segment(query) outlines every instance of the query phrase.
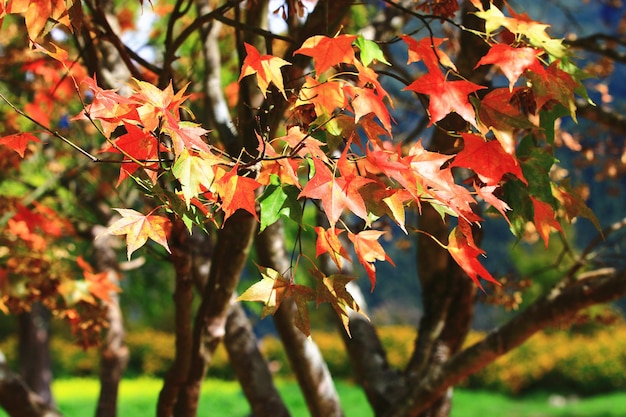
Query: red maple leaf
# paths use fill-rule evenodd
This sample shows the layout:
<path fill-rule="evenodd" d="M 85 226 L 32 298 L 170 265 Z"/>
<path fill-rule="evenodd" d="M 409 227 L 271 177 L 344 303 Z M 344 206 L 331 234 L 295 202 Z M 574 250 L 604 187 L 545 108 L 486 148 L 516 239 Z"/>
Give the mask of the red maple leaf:
<path fill-rule="evenodd" d="M 372 182 L 372 180 L 358 176 L 351 175 L 335 178 L 333 174 L 325 164 L 320 160 L 315 158 L 313 160 L 315 168 L 315 173 L 313 177 L 305 186 L 299 196 L 319 199 L 332 227 L 336 224 L 342 213 L 345 208 L 349 209 L 353 213 L 369 223 L 366 207 L 362 197 L 357 190 L 365 184 Z"/>
<path fill-rule="evenodd" d="M 475 68 L 482 65 L 493 64 L 497 65 L 502 71 L 509 81 L 509 89 L 512 90 L 514 85 L 518 79 L 527 69 L 533 71 L 543 71 L 543 67 L 537 57 L 544 52 L 529 47 L 515 48 L 505 44 L 497 44 L 492 46 L 487 54 L 480 59 Z"/>
<path fill-rule="evenodd" d="M 118 286 L 112 283 L 107 272 L 95 273 L 90 265 L 80 256 L 79 256 L 76 261 L 83 271 L 83 275 L 88 284 L 88 290 L 93 296 L 106 302 L 111 302 L 111 292 L 120 292 L 121 290 Z"/>
<path fill-rule="evenodd" d="M 22 133 L 18 133 L 10 135 L 0 138 L 0 144 L 8 147 L 17 153 L 23 158 L 26 149 L 28 145 L 29 141 L 40 142 L 39 138 L 29 133 L 26 132 Z"/>
<path fill-rule="evenodd" d="M 485 254 L 485 252 L 476 246 L 471 235 L 471 228 L 467 227 L 466 229 L 470 229 L 469 232 L 463 233 L 464 227 L 461 226 L 462 219 L 459 219 L 459 225 L 453 229 L 449 236 L 447 248 L 451 256 L 464 271 L 474 282 L 479 288 L 483 288 L 479 280 L 479 277 L 499 285 L 498 281 L 490 274 L 478 260 L 477 256 Z"/>
<path fill-rule="evenodd" d="M 488 185 L 497 185 L 506 173 L 510 173 L 514 175 L 522 181 L 527 184 L 527 182 L 523 175 L 520 164 L 514 156 L 506 152 L 497 140 L 486 141 L 483 137 L 470 133 L 462 133 L 464 143 L 464 147 L 462 151 L 458 153 L 451 165 L 452 166 L 467 168 L 471 169 L 475 172 L 482 182 Z"/>
<path fill-rule="evenodd" d="M 355 60 L 355 54 L 352 44 L 357 37 L 354 35 L 342 35 L 332 38 L 321 35 L 317 35 L 307 39 L 299 49 L 294 52 L 294 54 L 300 54 L 312 57 L 314 60 L 314 66 L 317 77 L 330 68 L 341 63 L 352 64 Z"/>
<path fill-rule="evenodd" d="M 533 204 L 534 213 L 533 220 L 537 231 L 543 240 L 546 248 L 548 248 L 549 242 L 549 236 L 552 228 L 554 228 L 562 233 L 564 233 L 559 223 L 555 218 L 555 214 L 551 205 L 541 201 L 531 196 L 531 200 Z"/>
<path fill-rule="evenodd" d="M 438 72 L 439 64 L 443 65 L 456 71 L 455 65 L 447 54 L 438 47 L 447 39 L 439 38 L 424 37 L 418 41 L 407 35 L 401 37 L 408 46 L 408 57 L 407 64 L 423 61 L 429 72 Z"/>
<path fill-rule="evenodd" d="M 441 72 L 437 71 L 435 72 L 429 72 L 416 80 L 404 89 L 423 94 L 429 95 L 430 99 L 428 110 L 430 114 L 430 125 L 437 122 L 453 111 L 460 115 L 464 119 L 476 127 L 476 118 L 474 110 L 468 99 L 469 94 L 478 90 L 487 88 L 465 80 L 453 81 L 447 81 Z"/>
<path fill-rule="evenodd" d="M 348 85 L 344 88 L 352 98 L 351 104 L 355 117 L 355 123 L 367 115 L 372 114 L 376 116 L 382 123 L 388 134 L 391 134 L 391 118 L 388 110 L 386 106 L 382 101 L 382 97 L 376 94 L 375 90 L 368 88 L 362 88 Z"/>
<path fill-rule="evenodd" d="M 127 161 L 121 165 L 120 174 L 117 184 L 118 186 L 125 179 L 132 174 L 139 168 L 143 168 L 150 179 L 155 183 L 157 178 L 158 173 L 157 169 L 158 151 L 160 147 L 158 142 L 151 132 L 146 131 L 135 125 L 124 123 L 127 132 L 115 140 L 113 144 L 105 148 L 102 152 L 122 153 L 127 157 L 131 157 L 135 160 Z"/>

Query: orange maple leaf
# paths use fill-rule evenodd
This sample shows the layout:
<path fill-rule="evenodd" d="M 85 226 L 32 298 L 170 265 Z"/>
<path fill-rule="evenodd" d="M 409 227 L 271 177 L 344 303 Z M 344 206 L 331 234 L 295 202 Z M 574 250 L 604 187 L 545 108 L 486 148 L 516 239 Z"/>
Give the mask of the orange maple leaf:
<path fill-rule="evenodd" d="M 240 76 L 238 81 L 249 75 L 256 74 L 258 85 L 264 97 L 267 95 L 269 83 L 273 83 L 276 86 L 286 100 L 286 93 L 284 87 L 283 77 L 280 68 L 287 65 L 291 65 L 289 62 L 277 57 L 269 55 L 261 55 L 255 47 L 245 42 L 245 47 L 247 55 L 243 63 Z"/>
<path fill-rule="evenodd" d="M 344 230 L 333 228 L 325 229 L 319 226 L 314 228 L 317 234 L 316 247 L 316 258 L 325 253 L 328 253 L 331 259 L 335 264 L 340 271 L 343 266 L 343 261 L 351 259 L 349 255 L 339 239 L 339 235 L 344 232 Z"/>
<path fill-rule="evenodd" d="M 298 50 L 294 51 L 294 54 L 301 54 L 314 58 L 314 66 L 317 77 L 327 70 L 336 65 L 343 63 L 352 64 L 356 59 L 352 44 L 357 37 L 356 35 L 341 35 L 333 38 L 322 35 L 309 37 Z"/>
<path fill-rule="evenodd" d="M 238 164 L 228 172 L 224 174 L 223 169 L 219 168 L 216 177 L 221 176 L 215 182 L 213 187 L 222 201 L 221 209 L 224 213 L 224 220 L 228 219 L 233 213 L 239 209 L 243 209 L 253 215 L 258 221 L 258 217 L 256 209 L 256 197 L 255 190 L 262 185 L 254 179 L 238 175 Z"/>
<path fill-rule="evenodd" d="M 95 273 L 90 265 L 80 256 L 77 259 L 77 263 L 82 269 L 85 280 L 88 284 L 88 291 L 95 297 L 107 302 L 111 302 L 111 292 L 121 292 L 121 289 L 116 285 L 112 283 L 107 272 Z"/>
<path fill-rule="evenodd" d="M 170 253 L 167 241 L 167 237 L 171 224 L 170 220 L 165 217 L 156 215 L 144 215 L 132 209 L 119 209 L 115 209 L 122 217 L 108 227 L 107 232 L 113 235 L 126 235 L 127 253 L 129 261 L 133 252 L 144 245 L 149 238 L 164 247 Z"/>
<path fill-rule="evenodd" d="M 452 230 L 449 236 L 447 248 L 451 256 L 457 263 L 479 288 L 483 289 L 479 277 L 496 284 L 500 285 L 498 281 L 491 275 L 477 259 L 477 255 L 483 255 L 485 252 L 477 247 L 474 243 L 470 228 L 469 232 L 463 233 L 461 224 L 463 220 L 459 218 L 459 225 Z"/>
<path fill-rule="evenodd" d="M 438 72 L 439 64 L 443 65 L 456 71 L 456 67 L 448 55 L 438 47 L 447 39 L 437 38 L 425 37 L 417 41 L 411 37 L 406 35 L 401 37 L 408 47 L 408 57 L 407 64 L 423 61 L 429 72 Z"/>
<path fill-rule="evenodd" d="M 387 254 L 382 246 L 378 241 L 379 238 L 386 233 L 385 231 L 371 230 L 365 230 L 355 234 L 349 232 L 348 235 L 349 239 L 353 242 L 355 252 L 360 262 L 364 267 L 372 285 L 372 291 L 374 290 L 376 279 L 376 271 L 374 263 L 377 261 L 386 261 L 395 267 L 395 264 Z"/>

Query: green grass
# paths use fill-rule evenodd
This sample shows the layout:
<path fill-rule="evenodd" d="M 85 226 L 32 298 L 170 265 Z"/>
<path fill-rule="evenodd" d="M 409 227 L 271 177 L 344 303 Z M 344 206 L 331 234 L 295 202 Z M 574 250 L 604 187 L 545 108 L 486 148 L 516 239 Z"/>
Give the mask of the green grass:
<path fill-rule="evenodd" d="M 457 390 L 455 392 L 452 417 L 623 417 L 626 413 L 626 393 L 618 393 L 582 399 L 559 408 L 548 404 L 548 395 L 542 394 L 520 398 L 511 398 L 503 395 L 481 391 Z M 229 381 L 207 380 L 203 385 L 198 417 L 218 416 L 231 417 L 246 417 L 249 413 L 249 407 L 237 383 Z M 75 379 L 54 381 L 53 390 L 60 409 L 65 417 L 84 417 L 93 416 L 99 388 L 98 381 L 94 379 Z M 155 415 L 156 402 L 162 381 L 152 378 L 139 378 L 123 381 L 120 388 L 118 415 L 122 417 L 151 417 Z M 351 384 L 338 381 L 337 388 L 347 417 L 373 417 L 361 389 Z M 278 386 L 293 417 L 309 416 L 306 406 L 295 382 L 281 381 Z M 5 413 L 0 409 L 0 417 L 6 417 Z"/>

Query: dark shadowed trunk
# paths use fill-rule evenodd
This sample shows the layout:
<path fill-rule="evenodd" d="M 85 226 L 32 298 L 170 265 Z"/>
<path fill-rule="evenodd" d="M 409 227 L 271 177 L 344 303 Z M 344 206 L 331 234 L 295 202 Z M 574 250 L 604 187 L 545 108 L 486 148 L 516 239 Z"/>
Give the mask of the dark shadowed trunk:
<path fill-rule="evenodd" d="M 174 221 L 170 238 L 171 242 L 171 254 L 170 259 L 174 267 L 175 275 L 175 288 L 173 296 L 175 315 L 175 353 L 174 360 L 164 378 L 157 405 L 157 417 L 171 417 L 174 412 L 174 408 L 180 388 L 184 383 L 188 374 L 191 357 L 192 335 L 192 324 L 193 310 L 192 306 L 194 286 L 195 285 L 192 267 L 192 248 L 190 244 L 191 238 L 185 226 L 181 220 Z"/>
<path fill-rule="evenodd" d="M 4 354 L 0 351 L 0 406 L 7 412 L 10 417 L 63 417 L 60 413 L 51 406 L 41 397 L 29 388 L 21 377 L 17 374 L 11 371 L 6 362 Z"/>
<path fill-rule="evenodd" d="M 39 303 L 34 303 L 31 307 L 31 311 L 20 314 L 18 318 L 18 327 L 19 359 L 22 377 L 24 381 L 32 391 L 38 395 L 47 405 L 54 406 L 51 388 L 52 376 L 50 350 L 49 351 L 50 328 L 50 313 Z"/>

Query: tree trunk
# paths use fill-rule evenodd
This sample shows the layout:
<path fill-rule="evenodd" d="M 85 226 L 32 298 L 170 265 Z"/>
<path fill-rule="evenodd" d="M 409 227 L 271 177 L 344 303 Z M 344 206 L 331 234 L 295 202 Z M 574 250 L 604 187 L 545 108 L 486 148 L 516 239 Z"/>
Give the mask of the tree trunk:
<path fill-rule="evenodd" d="M 41 397 L 29 388 L 20 376 L 11 371 L 6 362 L 4 354 L 0 351 L 0 406 L 7 412 L 10 417 L 63 417 L 60 413 L 51 406 Z"/>
<path fill-rule="evenodd" d="M 129 359 L 129 352 L 124 340 L 125 334 L 121 308 L 119 302 L 119 295 L 112 291 L 109 295 L 110 300 L 107 304 L 107 317 L 109 325 L 101 351 L 100 366 L 100 393 L 97 406 L 96 417 L 115 417 L 117 413 L 117 403 L 119 384 Z M 119 267 L 115 251 L 112 246 L 114 243 L 113 236 L 104 233 L 105 228 L 101 226 L 95 226 L 92 231 L 94 238 L 94 256 L 96 269 L 100 272 L 106 272 L 111 283 L 118 285 L 119 281 Z"/>
<path fill-rule="evenodd" d="M 173 297 L 175 312 L 175 357 L 164 379 L 157 405 L 157 417 L 171 417 L 174 412 L 174 407 L 181 387 L 184 383 L 188 373 L 191 359 L 192 337 L 192 323 L 193 311 L 192 306 L 194 283 L 192 267 L 190 236 L 181 219 L 173 222 L 172 232 L 170 237 L 172 253 L 170 259 L 174 267 L 176 284 Z"/>
<path fill-rule="evenodd" d="M 174 413 L 177 417 L 196 416 L 201 384 L 212 359 L 213 353 L 223 338 L 225 331 L 225 324 L 231 298 L 234 293 L 242 270 L 245 264 L 252 239 L 257 223 L 252 215 L 242 210 L 238 210 L 226 222 L 223 228 L 217 232 L 218 236 L 208 282 L 202 295 L 202 301 L 195 318 L 193 332 L 193 341 L 190 366 L 186 380 L 179 394 Z"/>
<path fill-rule="evenodd" d="M 24 381 L 32 391 L 38 395 L 45 403 L 53 407 L 54 403 L 51 390 L 52 375 L 51 364 L 51 360 L 49 348 L 50 328 L 50 313 L 39 303 L 34 303 L 31 307 L 31 311 L 20 314 L 18 318 L 19 333 L 19 358 L 22 376 Z"/>
<path fill-rule="evenodd" d="M 318 347 L 312 340 L 308 338 L 293 324 L 293 320 L 296 307 L 292 299 L 288 299 L 283 301 L 274 316 L 275 323 L 292 368 L 296 376 L 310 412 L 313 417 L 331 417 L 344 415 L 331 375 Z M 290 272 L 290 266 L 284 246 L 284 234 L 281 222 L 277 222 L 264 230 L 256 239 L 256 249 L 259 265 L 270 267 L 284 274 Z"/>
<path fill-rule="evenodd" d="M 258 348 L 258 344 L 250 323 L 240 303 L 233 300 L 231 305 L 226 324 L 226 331 L 224 342 L 228 352 L 231 364 L 251 407 L 254 417 L 289 417 L 290 414 L 273 382 L 271 373 L 266 362 Z"/>

